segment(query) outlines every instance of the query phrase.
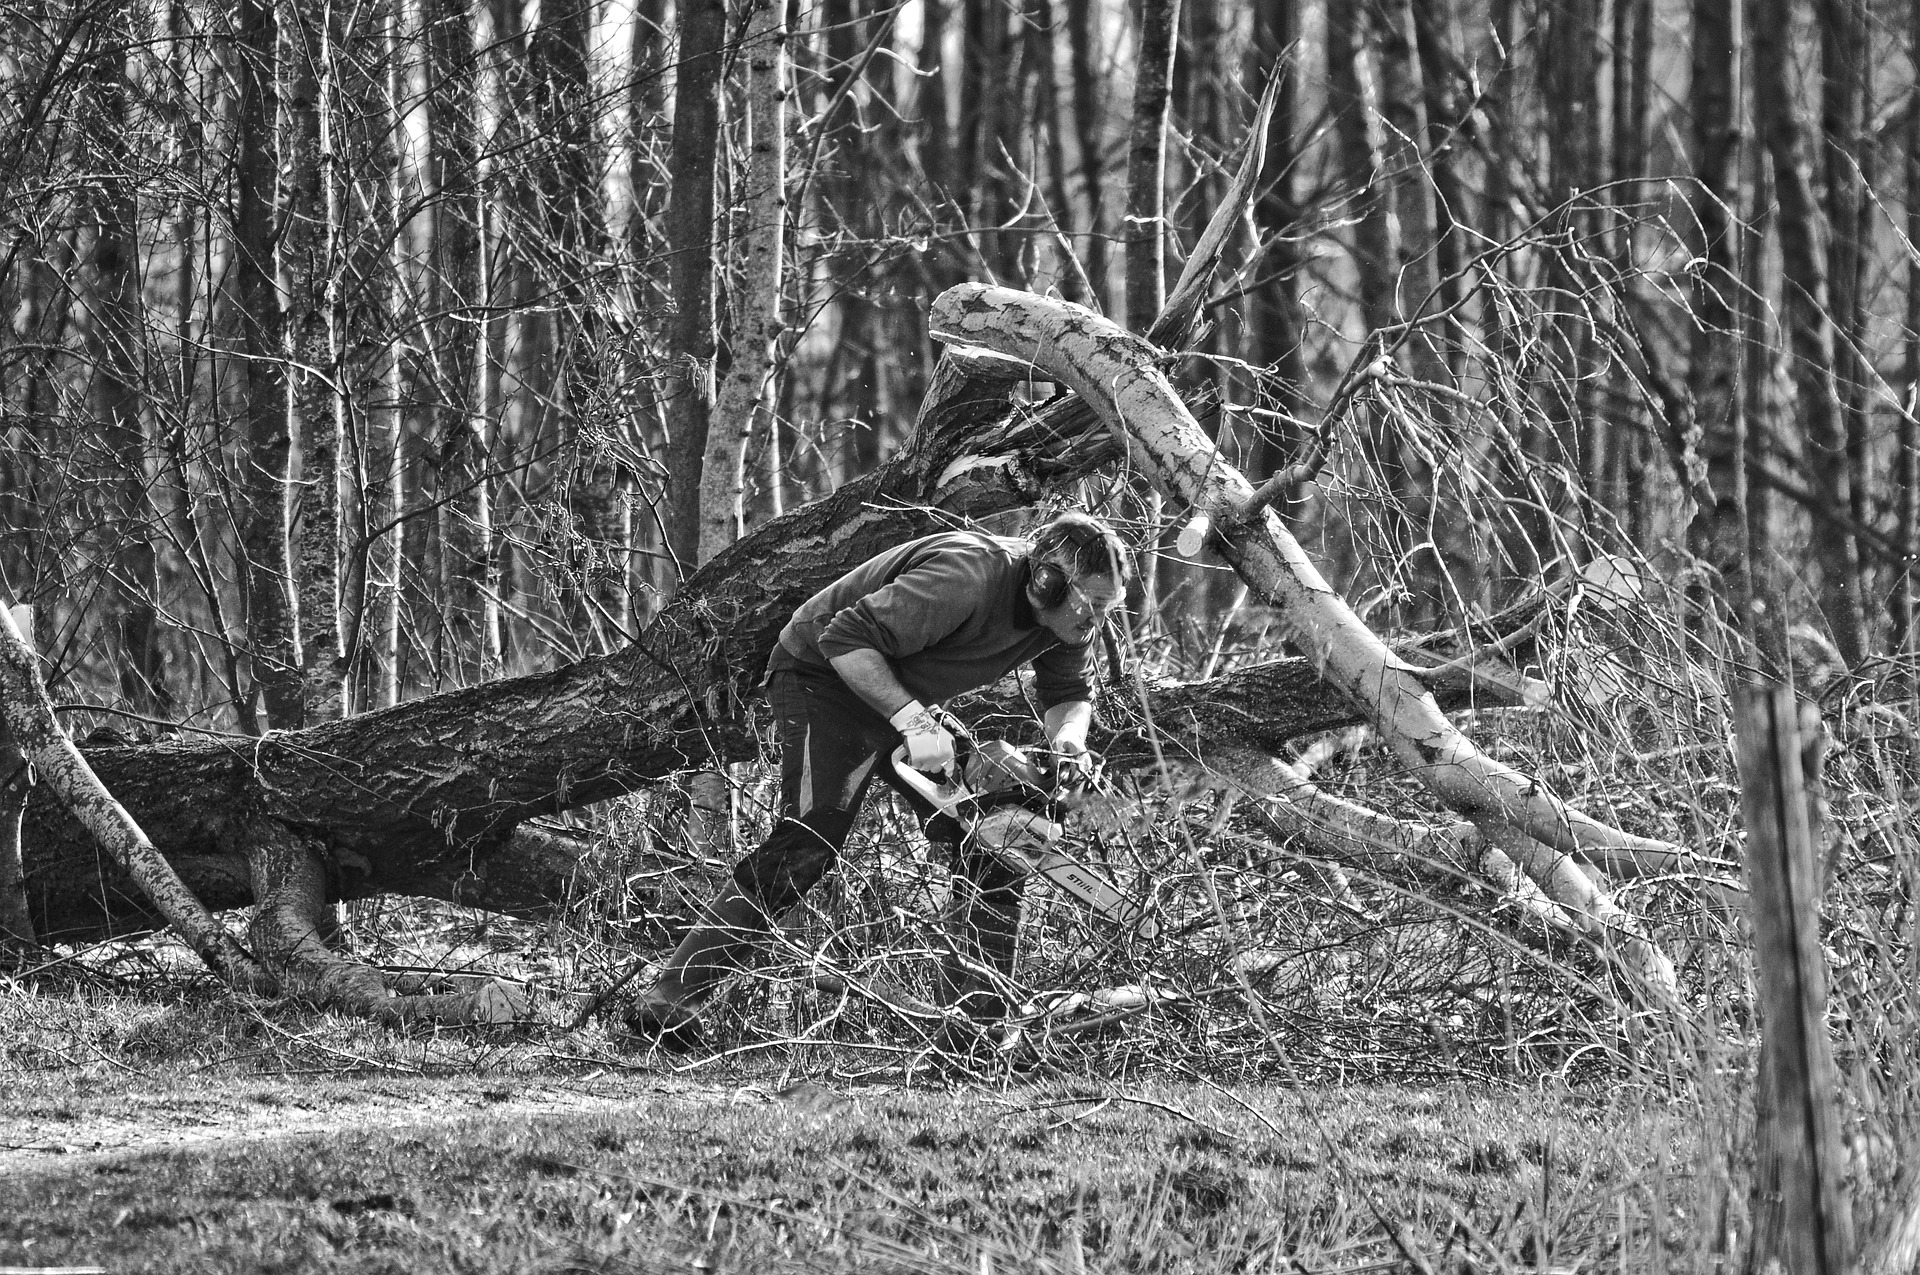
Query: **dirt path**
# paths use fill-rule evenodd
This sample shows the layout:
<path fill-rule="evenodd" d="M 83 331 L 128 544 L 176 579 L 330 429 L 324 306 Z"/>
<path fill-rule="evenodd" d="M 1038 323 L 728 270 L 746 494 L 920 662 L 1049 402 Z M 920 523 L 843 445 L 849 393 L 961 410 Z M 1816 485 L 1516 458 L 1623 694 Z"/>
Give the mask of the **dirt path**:
<path fill-rule="evenodd" d="M 612 1111 L 669 1096 L 682 1100 L 747 1103 L 769 1101 L 766 1089 L 756 1086 L 716 1088 L 643 1073 L 578 1078 L 507 1076 L 297 1080 L 286 1078 L 214 1082 L 201 1089 L 139 1090 L 41 1101 L 0 1099 L 0 1177 L 48 1171 L 60 1173 L 98 1161 L 158 1151 L 209 1148 L 231 1141 L 322 1134 L 379 1125 L 390 1129 L 447 1123 L 478 1114 L 521 1117 Z"/>

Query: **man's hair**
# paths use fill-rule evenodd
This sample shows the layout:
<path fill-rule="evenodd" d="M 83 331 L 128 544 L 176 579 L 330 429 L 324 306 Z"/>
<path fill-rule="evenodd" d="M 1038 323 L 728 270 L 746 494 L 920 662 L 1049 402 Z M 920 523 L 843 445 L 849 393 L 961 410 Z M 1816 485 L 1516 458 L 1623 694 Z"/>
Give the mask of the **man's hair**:
<path fill-rule="evenodd" d="M 1075 581 L 1096 576 L 1113 576 L 1122 586 L 1132 580 L 1134 573 L 1132 559 L 1124 543 L 1113 529 L 1097 518 L 1079 512 L 1062 512 L 1035 532 L 1032 541 L 1036 557 L 1061 563 Z"/>

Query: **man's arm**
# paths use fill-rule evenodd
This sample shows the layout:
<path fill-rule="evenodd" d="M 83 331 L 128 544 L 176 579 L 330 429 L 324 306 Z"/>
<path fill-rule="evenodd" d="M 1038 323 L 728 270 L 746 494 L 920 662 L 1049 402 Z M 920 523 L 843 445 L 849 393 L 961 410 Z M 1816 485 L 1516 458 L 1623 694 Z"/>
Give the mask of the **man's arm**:
<path fill-rule="evenodd" d="M 861 647 L 830 658 L 836 674 L 866 703 L 888 719 L 890 725 L 904 736 L 911 766 L 928 774 L 944 773 L 955 762 L 955 745 L 951 733 L 901 685 L 887 658 L 876 650 Z"/>
<path fill-rule="evenodd" d="M 915 699 L 898 680 L 887 657 L 873 648 L 859 648 L 831 657 L 830 663 L 836 673 L 860 698 L 884 717 L 890 718 Z"/>

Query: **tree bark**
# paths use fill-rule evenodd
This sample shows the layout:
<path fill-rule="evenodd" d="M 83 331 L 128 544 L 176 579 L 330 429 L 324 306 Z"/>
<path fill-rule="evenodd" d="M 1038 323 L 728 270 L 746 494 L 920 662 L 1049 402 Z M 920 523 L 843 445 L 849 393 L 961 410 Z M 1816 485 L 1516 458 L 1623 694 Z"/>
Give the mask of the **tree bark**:
<path fill-rule="evenodd" d="M 726 25 L 725 0 L 679 0 L 679 48 L 667 231 L 672 256 L 670 271 L 674 311 L 669 333 L 672 394 L 667 407 L 669 490 L 667 525 L 669 547 L 683 576 L 693 571 L 698 561 L 701 478 L 713 391 L 714 358 L 713 273 L 715 214 L 715 172 L 719 159 L 722 72 Z"/>
<path fill-rule="evenodd" d="M 1085 267 L 1099 310 L 1112 312 L 1112 292 L 1108 260 L 1108 235 L 1106 211 L 1106 166 L 1100 126 L 1103 115 L 1101 93 L 1104 78 L 1097 64 L 1098 7 L 1093 0 L 1065 0 L 1070 56 L 1074 128 L 1080 178 L 1089 217 Z"/>
<path fill-rule="evenodd" d="M 746 209 L 745 258 L 733 332 L 733 359 L 715 402 L 716 428 L 709 427 L 702 473 L 699 561 L 706 562 L 736 540 L 742 529 L 746 455 L 758 420 L 765 412 L 777 343 L 782 332 L 783 248 L 786 225 L 785 169 L 787 0 L 754 0 L 746 34 L 750 79 L 748 115 L 751 139 L 743 200 Z"/>
<path fill-rule="evenodd" d="M 1362 73 L 1368 47 L 1364 32 L 1365 8 L 1342 4 L 1329 7 L 1327 38 L 1329 105 L 1347 197 L 1354 202 L 1352 250 L 1358 279 L 1359 303 L 1365 325 L 1370 332 L 1386 328 L 1395 321 L 1395 267 L 1400 251 L 1381 188 L 1383 162 L 1371 123 L 1374 113 L 1366 94 Z"/>
<path fill-rule="evenodd" d="M 288 531 L 287 484 L 291 440 L 284 342 L 285 317 L 275 284 L 276 164 L 274 128 L 279 109 L 276 0 L 239 0 L 235 38 L 239 140 L 235 168 L 233 289 L 241 339 L 238 378 L 245 388 L 244 454 L 237 491 L 238 558 L 254 684 L 263 702 L 268 729 L 296 728 L 303 721 L 299 632 Z"/>
<path fill-rule="evenodd" d="M 35 947 L 37 940 L 29 906 L 21 844 L 22 818 L 34 775 L 6 723 L 4 714 L 0 714 L 0 966 L 13 954 Z M 7 608 L 31 658 L 32 649 L 23 636 L 31 631 L 31 612 L 30 608 Z"/>
<path fill-rule="evenodd" d="M 1688 422 L 1693 510 L 1688 526 L 1688 548 L 1718 580 L 1736 614 L 1744 614 L 1752 583 L 1746 579 L 1745 452 L 1747 425 L 1742 394 L 1742 338 L 1740 313 L 1734 302 L 1743 287 L 1739 254 L 1740 170 L 1743 149 L 1740 70 L 1744 54 L 1744 0 L 1694 0 L 1690 92 L 1697 188 L 1693 206 L 1698 233 L 1691 299 L 1694 319 L 1688 375 L 1692 420 Z M 1704 609 L 1705 597 L 1695 597 L 1695 608 Z"/>
<path fill-rule="evenodd" d="M 1254 37 L 1248 54 L 1253 83 L 1283 78 L 1269 132 L 1264 167 L 1269 185 L 1253 209 L 1262 251 L 1261 281 L 1250 296 L 1250 360 L 1278 375 L 1265 382 L 1279 398 L 1275 405 L 1289 420 L 1276 430 L 1260 428 L 1247 452 L 1247 472 L 1264 478 L 1306 441 L 1298 421 L 1308 404 L 1306 359 L 1295 279 L 1301 265 L 1299 248 L 1291 241 L 1299 214 L 1294 189 L 1296 87 L 1299 75 L 1297 53 L 1290 48 L 1298 32 L 1298 13 L 1293 3 L 1254 5 Z"/>
<path fill-rule="evenodd" d="M 158 608 L 158 559 L 149 527 L 155 515 L 148 498 L 146 431 L 140 408 L 139 372 L 144 339 L 133 158 L 128 142 L 128 35 L 106 32 L 102 42 L 116 51 L 100 56 L 94 108 L 89 114 L 89 146 L 102 173 L 95 201 L 89 341 L 94 365 L 92 396 L 114 472 L 102 475 L 106 506 L 97 526 L 107 539 L 104 554 L 117 565 L 109 574 L 111 641 L 122 693 L 135 711 L 156 716 L 170 715 L 173 704 L 165 681 Z"/>
<path fill-rule="evenodd" d="M 286 179 L 280 208 L 279 271 L 288 284 L 287 320 L 284 333 L 289 419 L 299 429 L 301 472 L 295 504 L 298 515 L 296 592 L 298 599 L 303 723 L 335 718 L 347 712 L 347 666 L 341 640 L 340 567 L 341 463 L 347 458 L 340 433 L 345 418 L 334 348 L 339 338 L 333 310 L 337 301 L 339 212 L 325 112 L 334 105 L 325 99 L 334 72 L 331 9 L 309 0 L 288 0 L 283 107 Z"/>
<path fill-rule="evenodd" d="M 1876 164 L 1867 118 L 1869 87 L 1869 40 L 1865 0 L 1817 0 L 1816 13 L 1820 34 L 1821 96 L 1821 152 L 1827 228 L 1831 320 L 1835 329 L 1835 376 L 1843 420 L 1851 501 L 1847 514 L 1859 525 L 1872 525 L 1875 518 L 1867 497 L 1871 489 L 1867 405 L 1871 370 L 1862 355 L 1866 318 L 1866 246 L 1873 232 L 1867 192 Z"/>
<path fill-rule="evenodd" d="M 1896 649 L 1920 654 L 1920 588 L 1916 588 L 1916 562 L 1920 562 L 1920 259 L 1909 253 L 1907 259 L 1905 305 L 1906 350 L 1904 358 L 1905 398 L 1897 425 L 1895 473 L 1898 498 L 1896 509 L 1896 540 L 1903 550 L 1907 566 L 1897 572 L 1892 603 L 1898 639 Z M 1906 190 L 1920 192 L 1920 111 L 1909 110 L 1907 117 Z M 1915 66 L 1920 66 L 1920 0 L 1910 0 L 1908 53 Z M 1909 242 L 1920 242 L 1920 199 L 1908 198 L 1906 212 L 1906 231 Z"/>
<path fill-rule="evenodd" d="M 1821 241 L 1821 211 L 1815 197 L 1792 65 L 1791 35 L 1796 7 L 1794 0 L 1756 0 L 1756 99 L 1759 130 L 1773 160 L 1786 313 L 1798 400 L 1795 413 L 1804 424 L 1804 446 L 1811 485 L 1829 509 L 1851 510 L 1853 499 L 1844 415 L 1836 378 L 1835 332 L 1831 316 L 1828 263 Z M 1819 565 L 1819 602 L 1840 654 L 1849 666 L 1857 666 L 1869 648 L 1857 538 L 1844 527 L 1830 527 L 1814 538 L 1813 555 Z"/>
<path fill-rule="evenodd" d="M 1127 177 L 1127 231 L 1125 237 L 1125 293 L 1128 327 L 1144 332 L 1158 315 L 1165 301 L 1165 242 L 1168 231 L 1165 208 L 1166 139 L 1180 0 L 1141 0 Z"/>

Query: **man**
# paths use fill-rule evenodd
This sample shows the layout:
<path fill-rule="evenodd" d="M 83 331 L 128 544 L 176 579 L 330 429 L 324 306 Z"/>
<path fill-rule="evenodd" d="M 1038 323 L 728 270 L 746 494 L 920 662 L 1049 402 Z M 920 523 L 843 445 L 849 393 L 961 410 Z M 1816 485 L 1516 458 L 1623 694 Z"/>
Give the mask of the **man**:
<path fill-rule="evenodd" d="M 1005 1015 L 986 970 L 1011 975 L 1020 901 L 1020 872 L 965 839 L 964 830 L 895 778 L 890 756 L 904 742 L 914 768 L 935 775 L 955 764 L 955 736 L 938 703 L 990 683 L 1030 661 L 1050 748 L 1062 769 L 1086 769 L 1091 639 L 1122 598 L 1134 571 L 1123 543 L 1106 523 L 1068 512 L 1045 524 L 1029 542 L 967 531 L 934 534 L 881 553 L 801 605 L 782 633 L 770 661 L 766 692 L 778 722 L 782 751 L 782 814 L 766 841 L 736 867 L 731 883 L 706 906 L 649 993 L 626 1019 L 634 1033 L 683 1049 L 698 1041 L 697 1011 L 719 982 L 748 963 L 759 940 L 835 863 L 875 773 L 906 795 L 931 840 L 945 843 L 960 870 L 947 920 L 956 943 L 942 974 L 942 999 L 981 1020 Z"/>

